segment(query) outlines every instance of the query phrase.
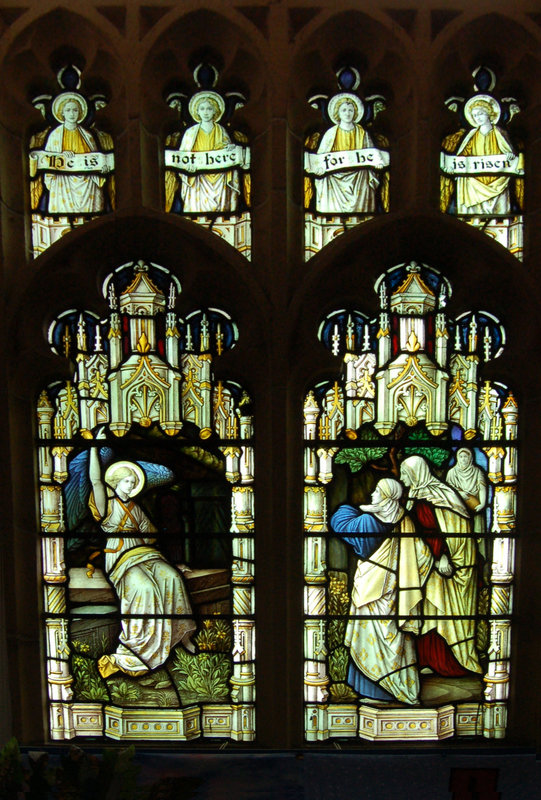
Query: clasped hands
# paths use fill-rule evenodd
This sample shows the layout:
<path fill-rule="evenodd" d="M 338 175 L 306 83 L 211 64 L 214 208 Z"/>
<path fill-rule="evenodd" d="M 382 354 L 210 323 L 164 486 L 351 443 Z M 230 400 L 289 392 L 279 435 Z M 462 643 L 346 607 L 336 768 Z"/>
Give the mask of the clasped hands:
<path fill-rule="evenodd" d="M 435 568 L 442 576 L 446 577 L 450 577 L 453 572 L 453 567 L 452 563 L 446 554 L 442 554 L 439 560 L 435 561 Z"/>

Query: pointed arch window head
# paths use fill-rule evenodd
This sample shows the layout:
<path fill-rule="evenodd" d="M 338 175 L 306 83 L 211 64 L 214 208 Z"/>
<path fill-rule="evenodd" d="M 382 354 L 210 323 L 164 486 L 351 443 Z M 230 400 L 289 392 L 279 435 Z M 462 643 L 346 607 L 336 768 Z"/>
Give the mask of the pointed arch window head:
<path fill-rule="evenodd" d="M 385 98 L 378 94 L 362 98 L 359 93 L 360 77 L 358 70 L 352 67 L 344 67 L 336 74 L 341 92 L 330 96 L 318 94 L 309 98 L 310 104 L 319 111 L 330 126 L 323 132 L 317 131 L 308 136 L 305 142 L 304 160 L 305 260 L 310 258 L 345 230 L 372 218 L 375 214 L 389 212 L 389 198 L 390 160 L 388 139 L 374 129 L 373 124 L 378 114 L 385 109 Z"/>
<path fill-rule="evenodd" d="M 411 262 L 386 271 L 375 284 L 381 310 L 374 320 L 352 308 L 329 313 L 320 326 L 319 339 L 343 364 L 334 377 L 311 388 L 304 400 L 305 656 L 305 705 L 306 739 L 312 741 L 336 737 L 357 737 L 372 741 L 418 741 L 477 735 L 500 738 L 505 735 L 510 673 L 510 638 L 514 568 L 517 461 L 517 405 L 512 392 L 503 384 L 482 378 L 485 363 L 499 356 L 505 344 L 505 330 L 491 312 L 467 312 L 452 320 L 445 310 L 452 285 L 433 268 Z"/>
<path fill-rule="evenodd" d="M 510 97 L 498 99 L 495 93 L 496 77 L 493 71 L 483 65 L 473 71 L 475 93 L 468 98 L 454 96 L 446 100 L 447 108 L 459 115 L 460 127 L 443 139 L 440 157 L 440 209 L 485 232 L 521 260 L 523 256 L 524 165 L 522 146 L 513 138 L 507 127 L 520 109 L 517 99 Z"/>
<path fill-rule="evenodd" d="M 230 244 L 247 258 L 251 259 L 251 202 L 250 149 L 247 136 L 235 128 L 232 119 L 234 112 L 245 104 L 246 98 L 238 91 L 220 93 L 216 88 L 219 77 L 217 69 L 210 64 L 200 63 L 194 71 L 194 80 L 198 88 L 189 98 L 179 88 L 168 92 L 166 101 L 179 115 L 180 129 L 167 136 L 165 144 L 165 208 L 167 212 L 180 214 L 207 228 Z"/>
<path fill-rule="evenodd" d="M 255 736 L 254 501 L 253 421 L 249 394 L 235 381 L 214 380 L 212 361 L 236 345 L 238 327 L 227 313 L 217 308 L 196 309 L 182 320 L 174 310 L 181 283 L 160 265 L 140 261 L 121 266 L 107 277 L 102 288 L 111 310 L 104 320 L 89 310 L 69 309 L 50 324 L 48 335 L 52 350 L 73 364 L 74 378 L 45 386 L 37 403 L 40 519 L 50 734 L 54 740 L 98 735 L 120 740 L 188 740 L 211 736 L 250 742 Z"/>
<path fill-rule="evenodd" d="M 86 95 L 81 91 L 81 71 L 72 64 L 62 68 L 57 75 L 60 88 L 56 95 L 40 95 L 33 98 L 33 105 L 40 111 L 48 126 L 31 137 L 29 152 L 30 199 L 32 215 L 32 246 L 34 258 L 75 227 L 93 218 L 111 212 L 115 206 L 114 162 L 113 141 L 110 135 L 95 127 L 96 113 L 108 103 L 104 94 Z"/>

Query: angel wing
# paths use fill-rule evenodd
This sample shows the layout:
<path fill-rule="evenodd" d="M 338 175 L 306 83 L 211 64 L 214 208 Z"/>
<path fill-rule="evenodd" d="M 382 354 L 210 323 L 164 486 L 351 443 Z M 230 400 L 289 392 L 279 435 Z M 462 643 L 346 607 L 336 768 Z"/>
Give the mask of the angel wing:
<path fill-rule="evenodd" d="M 64 487 L 64 497 L 68 530 L 73 531 L 81 521 L 86 514 L 88 498 L 90 493 L 91 485 L 88 472 L 89 468 L 89 451 L 85 450 L 72 459 L 69 465 L 69 479 Z M 102 447 L 99 452 L 100 460 L 103 466 L 107 466 L 113 459 L 113 450 L 108 447 Z"/>
<path fill-rule="evenodd" d="M 142 461 L 135 462 L 142 468 L 146 476 L 146 491 L 173 483 L 175 476 L 173 471 L 164 465 Z"/>

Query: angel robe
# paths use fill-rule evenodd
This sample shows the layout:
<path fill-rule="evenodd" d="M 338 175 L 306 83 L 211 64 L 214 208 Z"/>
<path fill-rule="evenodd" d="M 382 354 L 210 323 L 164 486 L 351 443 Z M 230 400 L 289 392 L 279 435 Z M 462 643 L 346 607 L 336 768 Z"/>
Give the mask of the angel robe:
<path fill-rule="evenodd" d="M 195 630 L 195 622 L 190 618 L 191 608 L 186 588 L 182 576 L 152 544 L 153 539 L 143 538 L 137 534 L 154 533 L 156 530 L 141 508 L 132 499 L 125 502 L 115 495 L 108 497 L 107 514 L 102 520 L 91 496 L 90 503 L 91 511 L 105 533 L 117 535 L 108 539 L 105 551 L 105 566 L 107 574 L 119 597 L 121 614 L 121 630 L 118 647 L 112 655 L 117 666 L 124 672 L 133 676 L 141 675 L 164 664 L 172 648 Z M 137 618 L 137 614 L 149 615 Z M 184 614 L 184 619 L 175 617 Z"/>
<path fill-rule="evenodd" d="M 385 701 L 398 700 L 412 705 L 418 703 L 420 690 L 415 643 L 415 635 L 420 631 L 421 588 L 426 581 L 432 564 L 432 556 L 426 544 L 414 535 L 414 529 L 410 519 L 405 516 L 395 525 L 383 522 L 372 514 L 364 512 L 350 505 L 341 505 L 331 519 L 331 528 L 352 546 L 359 557 L 351 594 L 350 618 L 346 629 L 345 644 L 350 650 L 351 660 L 346 681 L 362 696 Z"/>
<path fill-rule="evenodd" d="M 236 212 L 240 190 L 240 183 L 238 169 L 229 169 L 215 172 L 202 172 L 195 175 L 180 173 L 181 184 L 180 191 L 182 202 L 182 211 L 186 213 Z M 187 129 L 181 141 L 179 149 L 183 151 L 204 152 L 219 150 L 224 148 L 231 144 L 231 140 L 226 130 L 221 125 L 214 123 L 212 130 L 208 133 L 198 124 L 192 126 Z"/>
<path fill-rule="evenodd" d="M 370 213 L 376 211 L 376 190 L 379 184 L 379 180 L 374 170 L 360 167 L 356 169 L 347 169 L 329 173 L 315 179 L 316 195 L 316 212 L 345 214 Z M 360 124 L 356 124 L 351 131 L 345 131 L 337 124 L 325 132 L 318 148 L 318 154 L 336 151 L 355 150 L 375 147 L 367 131 Z"/>
<path fill-rule="evenodd" d="M 511 207 L 509 188 L 510 175 L 474 175 L 456 178 L 457 198 L 457 214 L 490 214 L 501 215 L 510 213 Z M 513 149 L 505 135 L 497 126 L 493 126 L 489 133 L 484 134 L 478 129 L 471 130 L 463 140 L 457 150 L 457 155 L 470 156 L 480 156 L 513 155 Z"/>
<path fill-rule="evenodd" d="M 105 210 L 104 186 L 107 179 L 102 175 L 89 173 L 81 174 L 75 174 L 67 172 L 52 172 L 44 174 L 44 182 L 49 192 L 47 211 L 50 214 L 98 214 Z M 79 154 L 87 153 L 100 150 L 91 133 L 80 126 L 71 131 L 61 124 L 52 130 L 45 143 L 45 151 L 60 153 L 68 151 Z"/>

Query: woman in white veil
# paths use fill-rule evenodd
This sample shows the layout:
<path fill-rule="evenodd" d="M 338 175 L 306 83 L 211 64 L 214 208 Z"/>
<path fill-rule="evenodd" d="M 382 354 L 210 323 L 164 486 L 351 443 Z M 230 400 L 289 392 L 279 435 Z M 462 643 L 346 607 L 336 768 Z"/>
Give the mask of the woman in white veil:
<path fill-rule="evenodd" d="M 482 672 L 475 645 L 475 615 L 477 611 L 477 552 L 475 539 L 471 535 L 471 522 L 468 510 L 455 489 L 439 480 L 431 471 L 428 463 L 423 456 L 410 456 L 401 463 L 400 478 L 409 489 L 408 507 L 418 530 L 431 547 L 435 560 L 435 567 L 426 584 L 426 593 L 423 608 L 424 621 L 418 648 L 420 665 L 441 675 L 449 677 Z"/>
<path fill-rule="evenodd" d="M 371 503 L 357 508 L 350 505 L 341 505 L 331 519 L 331 526 L 347 543 L 351 544 L 359 557 L 352 587 L 350 614 L 344 642 L 350 650 L 351 659 L 346 680 L 362 697 L 383 701 L 397 700 L 413 705 L 418 703 L 420 690 L 415 643 L 415 635 L 420 631 L 421 589 L 428 577 L 432 563 L 432 557 L 429 548 L 415 533 L 411 521 L 400 504 L 403 488 L 399 482 L 391 478 L 384 478 L 379 481 L 372 495 Z"/>
<path fill-rule="evenodd" d="M 487 479 L 483 470 L 473 462 L 473 453 L 467 448 L 458 448 L 456 455 L 456 464 L 447 471 L 446 480 L 458 493 L 473 516 L 474 531 L 482 535 L 486 533 L 486 520 L 483 512 L 487 504 Z"/>

